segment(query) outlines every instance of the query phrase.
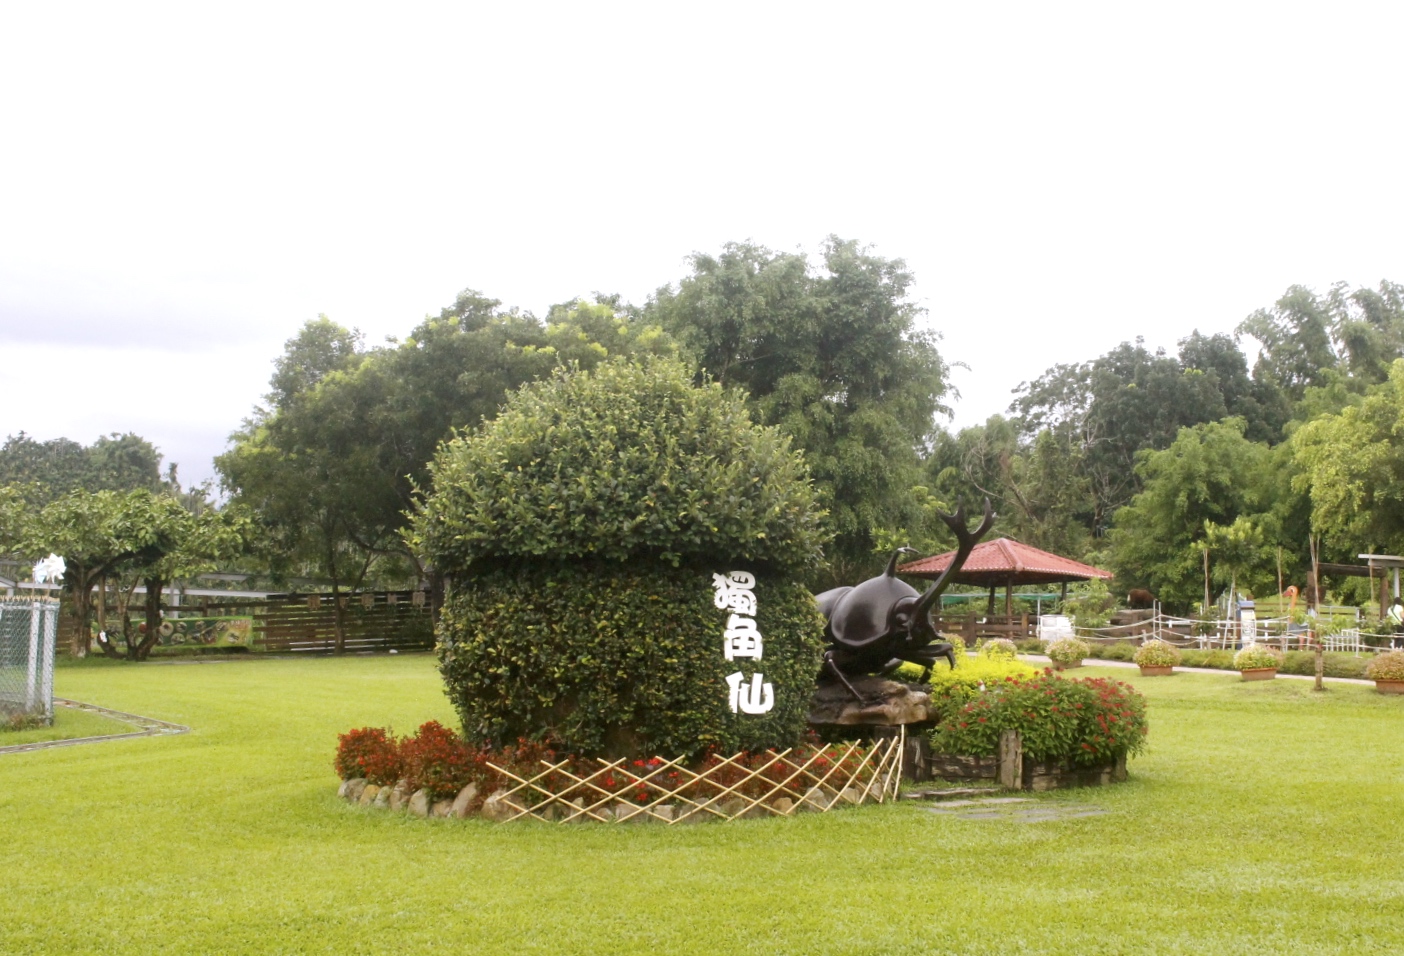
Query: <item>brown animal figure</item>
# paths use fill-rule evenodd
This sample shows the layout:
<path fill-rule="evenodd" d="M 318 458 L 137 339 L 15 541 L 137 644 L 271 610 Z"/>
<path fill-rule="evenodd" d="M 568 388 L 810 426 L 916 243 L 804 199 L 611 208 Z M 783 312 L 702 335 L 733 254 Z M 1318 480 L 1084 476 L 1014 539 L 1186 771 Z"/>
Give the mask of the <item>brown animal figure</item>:
<path fill-rule="evenodd" d="M 1157 600 L 1155 595 L 1147 589 L 1137 588 L 1129 591 L 1128 596 L 1128 607 L 1135 609 L 1148 609 L 1153 608 Z"/>

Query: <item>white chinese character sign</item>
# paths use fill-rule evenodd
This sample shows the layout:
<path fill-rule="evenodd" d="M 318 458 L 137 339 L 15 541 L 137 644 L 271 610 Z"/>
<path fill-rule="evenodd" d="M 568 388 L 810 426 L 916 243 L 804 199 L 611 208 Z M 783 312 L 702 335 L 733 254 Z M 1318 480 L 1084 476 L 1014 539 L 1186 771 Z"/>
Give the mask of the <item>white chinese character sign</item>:
<path fill-rule="evenodd" d="M 728 661 L 743 659 L 759 662 L 763 656 L 763 637 L 755 621 L 758 605 L 754 590 L 756 582 L 755 575 L 744 571 L 732 571 L 726 574 L 713 573 L 714 604 L 718 609 L 730 612 L 725 619 L 722 648 L 724 659 Z M 774 707 L 774 686 L 764 680 L 763 674 L 758 670 L 748 676 L 740 670 L 726 677 L 729 693 L 729 709 L 734 713 L 753 715 L 768 713 Z"/>

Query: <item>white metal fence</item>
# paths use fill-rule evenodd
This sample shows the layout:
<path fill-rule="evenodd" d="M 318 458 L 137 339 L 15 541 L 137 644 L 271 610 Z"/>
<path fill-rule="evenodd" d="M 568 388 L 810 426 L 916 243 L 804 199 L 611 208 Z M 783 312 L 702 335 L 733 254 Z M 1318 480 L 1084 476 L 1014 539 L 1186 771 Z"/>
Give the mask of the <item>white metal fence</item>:
<path fill-rule="evenodd" d="M 53 713 L 53 666 L 59 604 L 57 600 L 22 597 L 2 597 L 0 601 L 0 722 L 11 722 L 29 718 L 52 723 Z"/>

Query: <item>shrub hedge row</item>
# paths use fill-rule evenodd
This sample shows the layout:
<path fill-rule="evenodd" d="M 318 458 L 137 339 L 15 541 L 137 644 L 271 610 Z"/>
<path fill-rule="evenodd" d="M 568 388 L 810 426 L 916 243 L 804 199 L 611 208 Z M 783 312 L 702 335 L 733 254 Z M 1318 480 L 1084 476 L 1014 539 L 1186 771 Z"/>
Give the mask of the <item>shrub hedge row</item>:
<path fill-rule="evenodd" d="M 525 567 L 490 572 L 454 588 L 443 610 L 439 651 L 449 695 L 470 741 L 494 745 L 519 738 L 550 739 L 564 752 L 608 756 L 696 755 L 712 747 L 726 753 L 794 744 L 802 735 L 823 646 L 822 622 L 810 592 L 801 584 L 758 574 L 756 622 L 765 642 L 762 661 L 725 661 L 721 640 L 728 613 L 714 606 L 710 569 L 612 567 L 606 575 L 587 567 Z M 774 708 L 764 716 L 731 713 L 726 675 L 759 671 L 774 688 Z"/>

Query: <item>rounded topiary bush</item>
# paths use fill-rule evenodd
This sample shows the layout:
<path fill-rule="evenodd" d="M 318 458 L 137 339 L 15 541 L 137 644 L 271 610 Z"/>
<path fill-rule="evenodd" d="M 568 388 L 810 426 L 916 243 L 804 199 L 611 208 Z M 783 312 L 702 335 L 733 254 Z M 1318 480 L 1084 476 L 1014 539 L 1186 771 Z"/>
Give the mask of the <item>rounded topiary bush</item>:
<path fill-rule="evenodd" d="M 1179 664 L 1181 660 L 1181 652 L 1173 645 L 1165 641 L 1157 639 L 1146 640 L 1136 651 L 1133 658 L 1136 664 L 1145 667 L 1173 667 Z"/>
<path fill-rule="evenodd" d="M 823 645 L 823 624 L 810 593 L 797 581 L 822 558 L 821 516 L 803 461 L 780 432 L 751 423 L 742 397 L 711 384 L 697 387 L 683 364 L 657 358 L 642 365 L 608 362 L 589 373 L 569 370 L 516 392 L 497 419 L 443 446 L 432 466 L 434 490 L 415 515 L 414 538 L 424 557 L 451 579 L 437 633 L 442 672 L 469 741 L 500 744 L 521 737 L 552 741 L 572 753 L 616 756 L 697 754 L 711 747 L 726 751 L 790 745 L 801 737 Z M 723 635 L 734 608 L 719 607 L 713 575 L 747 571 L 754 577 L 754 624 L 761 636 L 762 658 L 725 658 Z M 764 713 L 735 712 L 728 675 L 761 673 L 774 698 Z"/>
<path fill-rule="evenodd" d="M 1251 643 L 1237 651 L 1233 658 L 1233 664 L 1236 669 L 1242 670 L 1276 668 L 1281 666 L 1284 657 L 1279 651 L 1261 644 Z"/>
<path fill-rule="evenodd" d="M 1047 655 L 1054 663 L 1066 666 L 1078 665 L 1090 654 L 1090 648 L 1088 644 L 1074 637 L 1064 637 L 1050 642 L 1046 650 Z"/>
<path fill-rule="evenodd" d="M 1367 664 L 1365 671 L 1366 677 L 1373 680 L 1396 681 L 1404 681 L 1404 651 L 1396 650 L 1391 650 L 1378 655 Z"/>
<path fill-rule="evenodd" d="M 983 642 L 978 648 L 978 656 L 985 658 L 1013 660 L 1017 659 L 1018 649 L 1012 640 L 1001 638 L 994 638 Z"/>

